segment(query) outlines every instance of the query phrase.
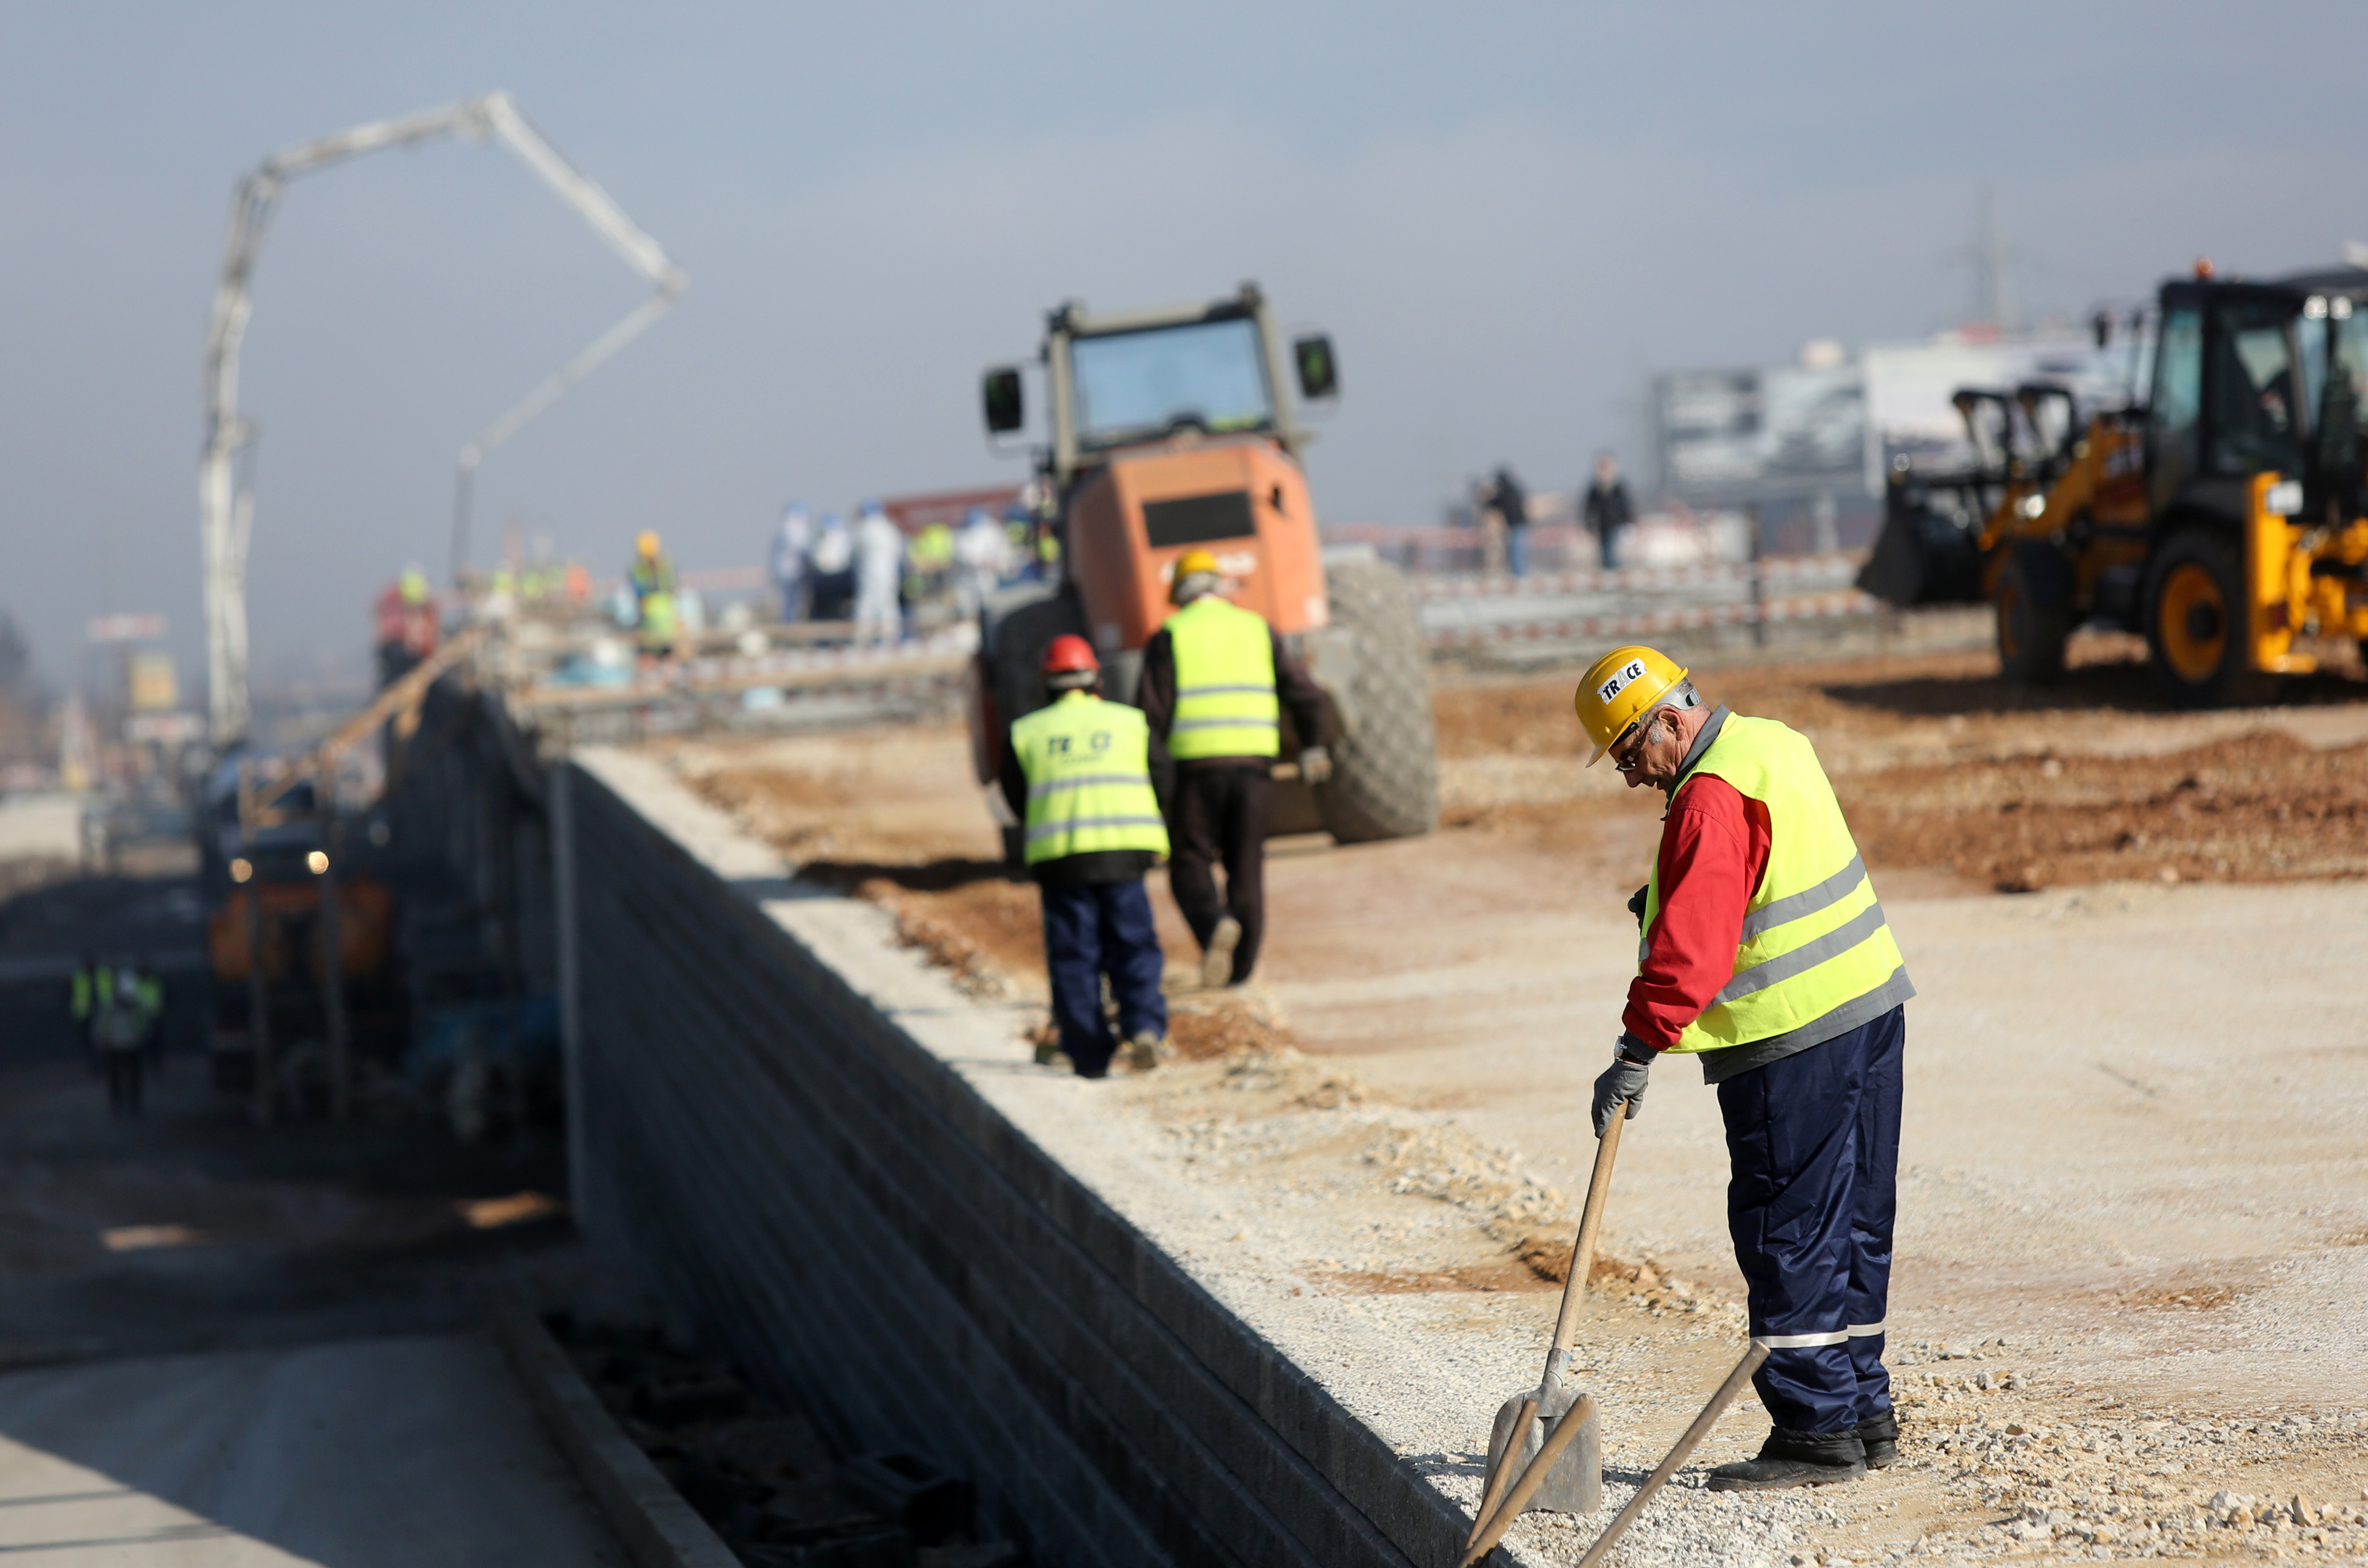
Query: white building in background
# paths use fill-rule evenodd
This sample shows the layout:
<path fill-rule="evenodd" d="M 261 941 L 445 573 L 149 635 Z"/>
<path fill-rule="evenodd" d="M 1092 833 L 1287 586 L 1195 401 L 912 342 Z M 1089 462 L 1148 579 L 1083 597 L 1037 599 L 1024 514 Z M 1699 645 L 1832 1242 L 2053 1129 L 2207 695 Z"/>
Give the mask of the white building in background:
<path fill-rule="evenodd" d="M 1967 330 L 1942 334 L 1924 341 L 1867 346 L 1854 359 L 1834 340 L 1814 340 L 1792 364 L 1668 372 L 1655 379 L 1648 400 L 1661 496 L 1694 507 L 1804 514 L 1809 521 L 1807 549 L 1832 549 L 1846 514 L 1867 518 L 1880 500 L 1891 461 L 1904 456 L 1919 467 L 1956 468 L 1974 460 L 1963 421 L 1951 400 L 1960 387 L 2010 392 L 2031 381 L 2068 386 L 2086 407 L 2120 404 L 2139 370 L 2123 347 L 2100 351 L 2085 336 L 2061 331 L 2009 336 Z"/>

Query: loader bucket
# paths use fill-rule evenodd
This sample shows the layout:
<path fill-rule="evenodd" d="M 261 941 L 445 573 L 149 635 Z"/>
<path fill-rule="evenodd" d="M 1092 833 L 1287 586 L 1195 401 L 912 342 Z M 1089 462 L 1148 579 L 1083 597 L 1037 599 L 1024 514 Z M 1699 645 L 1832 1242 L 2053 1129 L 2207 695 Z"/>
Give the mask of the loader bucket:
<path fill-rule="evenodd" d="M 1885 521 L 1868 561 L 1855 580 L 1859 589 L 1898 608 L 1938 603 L 1975 603 L 1983 599 L 1982 560 L 1972 536 L 1948 513 L 1935 506 L 1921 487 L 1894 483 L 1886 495 Z"/>

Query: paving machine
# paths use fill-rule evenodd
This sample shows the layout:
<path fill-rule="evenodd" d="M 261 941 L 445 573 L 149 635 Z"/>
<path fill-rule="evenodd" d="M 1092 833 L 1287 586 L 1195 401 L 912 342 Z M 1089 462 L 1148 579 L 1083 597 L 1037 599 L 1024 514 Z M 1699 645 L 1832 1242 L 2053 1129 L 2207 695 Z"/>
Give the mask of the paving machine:
<path fill-rule="evenodd" d="M 1930 473 L 1900 459 L 1888 477 L 1885 526 L 1859 585 L 1895 604 L 1987 600 L 1994 608 L 2001 669 L 2010 681 L 2043 685 L 2061 676 L 2069 632 L 2089 623 L 2144 634 L 2153 670 L 2169 699 L 2183 708 L 2240 705 L 2266 699 L 2273 676 L 2317 668 L 2301 637 L 2368 639 L 2368 452 L 2361 430 L 2368 398 L 2368 269 L 2263 281 L 2214 277 L 2207 265 L 2162 285 L 2151 308 L 2096 318 L 2100 347 L 2126 331 L 2133 367 L 2126 406 L 2087 409 L 2061 385 L 1961 391 L 1954 397 L 1977 456 L 1969 469 Z"/>
<path fill-rule="evenodd" d="M 1049 411 L 1047 442 L 1036 452 L 1039 516 L 1059 545 L 1046 581 L 1004 589 L 983 606 L 970 710 L 974 764 L 982 784 L 997 778 L 1007 725 L 1047 700 L 1037 671 L 1045 644 L 1061 633 L 1087 635 L 1102 656 L 1108 695 L 1133 701 L 1144 645 L 1171 611 L 1167 594 L 1176 561 L 1190 548 L 1211 550 L 1228 579 L 1228 596 L 1283 633 L 1327 698 L 1333 777 L 1310 788 L 1289 761 L 1277 765 L 1272 832 L 1327 831 L 1342 843 L 1421 835 L 1438 823 L 1437 767 L 1425 653 L 1412 597 L 1400 574 L 1365 550 L 1324 550 L 1300 457 L 1313 435 L 1298 421 L 1285 389 L 1285 353 L 1260 290 L 1246 284 L 1235 296 L 1182 308 L 1094 316 L 1075 301 L 1051 312 L 1041 359 Z M 1299 335 L 1289 353 L 1301 398 L 1320 403 L 1338 397 L 1337 366 L 1327 336 Z M 985 374 L 985 414 L 991 436 L 1008 436 L 1026 426 L 1020 369 L 1003 366 Z M 1281 756 L 1294 757 L 1300 746 L 1285 714 Z M 1017 861 L 1017 827 L 1007 829 L 1007 847 Z"/>

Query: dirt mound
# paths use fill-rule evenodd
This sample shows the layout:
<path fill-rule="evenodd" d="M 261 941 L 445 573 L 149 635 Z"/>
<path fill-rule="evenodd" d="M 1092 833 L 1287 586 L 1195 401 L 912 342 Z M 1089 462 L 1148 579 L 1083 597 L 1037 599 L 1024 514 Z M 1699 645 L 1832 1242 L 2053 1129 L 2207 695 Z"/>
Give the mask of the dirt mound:
<path fill-rule="evenodd" d="M 1829 772 L 1869 863 L 1881 870 L 1943 870 L 1977 887 L 2011 891 L 2108 881 L 2273 881 L 2368 874 L 2368 690 L 2340 672 L 2284 685 L 2277 709 L 2216 714 L 2168 712 L 2153 694 L 2134 640 L 2090 635 L 2076 641 L 2074 667 L 2061 686 L 2039 691 L 1999 681 L 1992 657 L 1972 654 L 1707 671 L 1699 677 L 1708 696 L 1743 712 L 1779 720 L 1809 735 Z M 1444 822 L 1452 828 L 1524 835 L 1573 861 L 1573 871 L 1638 874 L 1649 860 L 1660 800 L 1622 790 L 1605 767 L 1583 769 L 1587 747 L 1570 711 L 1567 676 L 1525 682 L 1444 687 L 1436 695 L 1447 786 Z"/>
<path fill-rule="evenodd" d="M 1945 867 L 2009 892 L 2113 880 L 2271 881 L 2368 873 L 2368 745 L 2316 750 L 2283 733 L 2258 731 L 2228 741 L 2144 759 L 2044 756 L 2011 758 L 1989 765 L 1901 768 L 1845 780 L 1839 790 L 1857 838 L 1873 866 Z"/>

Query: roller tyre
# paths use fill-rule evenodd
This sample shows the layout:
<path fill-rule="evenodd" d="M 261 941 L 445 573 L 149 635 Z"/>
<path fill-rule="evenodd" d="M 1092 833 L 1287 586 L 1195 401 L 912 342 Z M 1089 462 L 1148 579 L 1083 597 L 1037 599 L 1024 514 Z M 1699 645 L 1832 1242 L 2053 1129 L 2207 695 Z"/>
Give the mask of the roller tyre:
<path fill-rule="evenodd" d="M 1332 778 L 1315 791 L 1325 830 L 1344 844 L 1419 835 L 1436 828 L 1439 818 L 1438 766 L 1427 653 L 1414 599 L 1401 574 L 1379 561 L 1350 559 L 1327 565 L 1326 585 L 1333 626 L 1353 631 L 1358 650 L 1347 708 L 1354 721 L 1327 745 L 1335 765 Z"/>

